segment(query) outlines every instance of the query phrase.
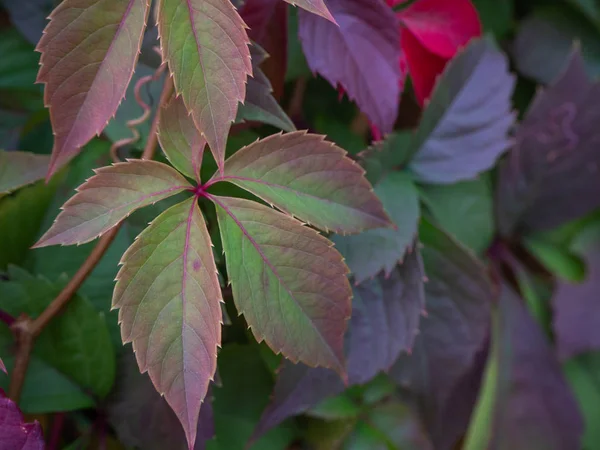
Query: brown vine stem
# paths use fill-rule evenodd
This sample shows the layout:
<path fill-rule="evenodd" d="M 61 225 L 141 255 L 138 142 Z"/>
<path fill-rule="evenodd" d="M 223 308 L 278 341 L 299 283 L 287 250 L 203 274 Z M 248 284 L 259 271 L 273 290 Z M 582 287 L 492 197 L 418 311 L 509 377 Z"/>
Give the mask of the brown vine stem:
<path fill-rule="evenodd" d="M 16 339 L 17 347 L 15 362 L 9 386 L 9 396 L 13 401 L 18 402 L 23 386 L 31 354 L 35 340 L 45 327 L 61 310 L 70 300 L 90 274 L 111 244 L 120 228 L 121 222 L 101 237 L 88 257 L 61 292 L 36 319 L 32 319 L 25 315 L 19 316 L 11 327 Z M 142 159 L 151 159 L 155 151 L 158 142 L 157 131 L 159 114 L 156 114 L 151 126 L 150 133 L 142 155 Z M 173 90 L 173 82 L 171 76 L 166 76 L 158 107 L 159 108 L 168 101 Z"/>

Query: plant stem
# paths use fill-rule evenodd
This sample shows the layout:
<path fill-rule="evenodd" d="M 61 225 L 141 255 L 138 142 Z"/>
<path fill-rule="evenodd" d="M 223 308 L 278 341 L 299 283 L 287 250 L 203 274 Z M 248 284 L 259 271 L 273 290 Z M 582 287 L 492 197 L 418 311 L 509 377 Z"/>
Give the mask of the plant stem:
<path fill-rule="evenodd" d="M 35 321 L 24 315 L 18 318 L 11 328 L 16 337 L 17 345 L 15 363 L 10 382 L 9 397 L 17 403 L 20 397 L 31 353 L 35 339 L 45 327 L 61 310 L 71 299 L 99 262 L 104 254 L 111 244 L 120 228 L 122 221 L 102 236 L 86 260 L 65 287 Z M 142 159 L 151 159 L 155 151 L 158 142 L 157 133 L 159 113 L 157 113 L 153 120 L 149 136 L 142 155 Z M 173 90 L 173 82 L 171 76 L 166 76 L 158 107 L 159 108 L 169 99 Z"/>

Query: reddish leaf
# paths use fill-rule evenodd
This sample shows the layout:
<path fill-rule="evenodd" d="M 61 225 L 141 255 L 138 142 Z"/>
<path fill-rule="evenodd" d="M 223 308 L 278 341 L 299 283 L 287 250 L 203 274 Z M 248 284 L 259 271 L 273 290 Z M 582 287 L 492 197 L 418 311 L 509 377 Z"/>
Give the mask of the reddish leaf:
<path fill-rule="evenodd" d="M 61 165 L 76 155 L 81 147 L 95 135 L 100 133 L 114 114 L 126 91 L 137 60 L 149 7 L 148 0 L 100 0 L 93 2 L 86 0 L 65 0 L 53 11 L 37 49 L 42 53 L 38 81 L 45 83 L 45 104 L 49 106 L 55 141 L 48 176 L 53 175 Z"/>
<path fill-rule="evenodd" d="M 401 71 L 398 62 L 400 58 L 399 33 L 397 21 L 393 13 L 382 0 L 331 0 L 328 4 L 339 26 L 313 15 L 302 12 L 299 16 L 299 34 L 308 63 L 313 72 L 318 72 L 334 86 L 341 85 L 359 107 L 382 132 L 387 133 L 391 131 L 397 116 L 400 92 Z"/>
<path fill-rule="evenodd" d="M 228 277 L 231 281 L 234 299 L 239 311 L 243 313 L 258 341 L 265 340 L 270 347 L 295 362 L 300 361 L 312 366 L 321 366 L 334 369 L 345 376 L 345 367 L 343 351 L 343 339 L 351 307 L 350 303 L 351 291 L 347 278 L 347 269 L 340 254 L 333 248 L 331 242 L 293 218 L 286 216 L 258 203 L 243 199 L 210 196 L 217 206 L 217 214 L 223 247 L 225 251 Z"/>
<path fill-rule="evenodd" d="M 390 226 L 390 222 L 381 204 L 374 194 L 371 187 L 364 177 L 364 170 L 353 161 L 345 156 L 346 152 L 333 144 L 324 140 L 324 136 L 309 134 L 303 131 L 284 134 L 273 135 L 241 149 L 225 162 L 223 177 L 216 173 L 213 177 L 212 182 L 223 180 L 231 182 L 249 191 L 280 209 L 322 229 L 345 233 L 355 233 L 365 229 Z"/>
<path fill-rule="evenodd" d="M 33 423 L 25 423 L 22 415 L 17 405 L 11 400 L 5 396 L 4 392 L 0 389 L 0 448 L 8 450 L 43 450 L 45 448 L 42 429 L 37 421 Z"/>
<path fill-rule="evenodd" d="M 221 292 L 212 252 L 210 236 L 195 198 L 191 198 L 166 210 L 145 229 L 123 256 L 113 296 L 113 308 L 118 308 L 123 343 L 132 342 L 141 373 L 147 371 L 157 391 L 163 395 L 183 425 L 190 449 L 194 446 L 200 409 L 207 392 L 209 381 L 213 379 L 216 370 L 217 348 L 221 340 Z"/>
<path fill-rule="evenodd" d="M 230 127 L 236 116 L 239 102 L 244 102 L 247 76 L 252 70 L 248 46 L 249 42 L 244 23 L 229 0 L 188 0 L 182 1 L 160 0 L 158 6 L 158 24 L 164 61 L 168 62 L 173 77 L 176 90 L 183 100 L 196 125 L 206 139 L 221 171 L 224 162 L 227 137 Z"/>
<path fill-rule="evenodd" d="M 96 174 L 79 187 L 77 193 L 65 203 L 51 228 L 46 232 L 33 247 L 41 247 L 59 244 L 66 245 L 79 244 L 91 241 L 116 225 L 135 210 L 176 194 L 192 187 L 180 174 L 170 167 L 162 163 L 146 160 L 135 160 L 124 163 L 120 163 L 94 170 Z"/>
<path fill-rule="evenodd" d="M 21 187 L 43 178 L 47 171 L 50 158 L 45 155 L 39 155 L 27 152 L 13 151 L 4 151 L 0 150 L 0 196 L 4 193 L 8 193 Z"/>
<path fill-rule="evenodd" d="M 519 128 L 516 138 L 516 144 L 501 169 L 498 190 L 497 215 L 500 230 L 504 235 L 517 231 L 546 230 L 583 216 L 600 206 L 600 186 L 598 144 L 600 137 L 600 110 L 597 106 L 600 99 L 600 83 L 591 81 L 586 74 L 583 59 L 577 50 L 572 56 L 567 69 L 554 84 L 537 95 Z"/>
<path fill-rule="evenodd" d="M 185 106 L 181 97 L 173 97 L 169 103 L 161 109 L 158 131 L 159 142 L 163 151 L 173 166 L 185 175 L 200 182 L 200 169 L 206 140 L 201 135 L 196 127 Z"/>
<path fill-rule="evenodd" d="M 335 24 L 336 21 L 330 12 L 325 4 L 324 0 L 284 0 L 292 5 L 297 6 L 303 9 L 312 13 L 320 16 L 330 21 Z"/>
<path fill-rule="evenodd" d="M 472 38 L 481 36 L 482 28 L 477 12 L 470 0 L 418 0 L 397 14 L 403 26 L 401 44 L 413 82 L 418 100 L 422 104 L 431 94 L 437 77 L 442 71 L 447 61 L 454 57 L 458 50 L 466 45 Z"/>

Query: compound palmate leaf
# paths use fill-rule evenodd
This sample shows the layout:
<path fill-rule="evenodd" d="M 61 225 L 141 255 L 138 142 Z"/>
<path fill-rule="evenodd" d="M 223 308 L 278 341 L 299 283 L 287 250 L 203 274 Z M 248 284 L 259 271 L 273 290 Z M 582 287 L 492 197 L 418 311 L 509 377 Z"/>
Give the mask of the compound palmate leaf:
<path fill-rule="evenodd" d="M 274 351 L 280 352 L 293 361 L 301 361 L 312 366 L 325 366 L 345 375 L 343 346 L 344 334 L 351 311 L 351 291 L 347 276 L 348 269 L 342 261 L 342 257 L 333 247 L 331 242 L 294 219 L 255 202 L 243 199 L 209 196 L 217 206 L 217 214 L 226 260 L 227 272 L 232 284 L 233 296 L 239 310 L 243 312 L 258 341 L 265 340 Z"/>
<path fill-rule="evenodd" d="M 239 102 L 244 102 L 247 76 L 252 73 L 252 69 L 248 45 L 250 42 L 245 29 L 245 24 L 229 0 L 159 0 L 158 24 L 164 60 L 169 62 L 169 67 L 173 75 L 176 92 L 181 95 L 198 128 L 205 137 L 214 155 L 219 167 L 223 166 L 227 136 L 232 122 L 235 120 Z"/>
<path fill-rule="evenodd" d="M 216 174 L 211 181 L 229 181 L 249 191 L 285 212 L 292 214 L 319 228 L 340 233 L 356 233 L 365 229 L 392 226 L 391 222 L 384 211 L 381 203 L 373 193 L 370 185 L 364 177 L 364 170 L 353 161 L 345 156 L 346 152 L 320 136 L 300 131 L 291 133 L 273 135 L 241 149 L 226 161 L 223 175 Z"/>
<path fill-rule="evenodd" d="M 166 210 L 145 229 L 124 255 L 113 297 L 113 307 L 118 308 L 123 343 L 132 342 L 140 370 L 148 372 L 156 388 L 166 399 L 183 425 L 191 449 L 194 445 L 200 408 L 216 369 L 217 348 L 221 339 L 221 293 L 208 230 L 195 198 L 191 198 Z"/>
<path fill-rule="evenodd" d="M 65 0 L 51 13 L 51 19 L 36 49 L 42 53 L 38 81 L 46 84 L 44 97 L 50 113 L 55 139 L 51 162 L 48 172 L 49 177 L 64 163 L 76 155 L 80 148 L 94 136 L 102 131 L 122 100 L 132 75 L 139 52 L 149 8 L 148 0 Z"/>
<path fill-rule="evenodd" d="M 41 247 L 58 244 L 69 245 L 88 242 L 101 235 L 116 225 L 135 210 L 176 194 L 191 187 L 184 177 L 167 165 L 157 162 L 145 160 L 136 160 L 96 169 L 96 174 L 78 188 L 78 193 L 66 202 L 51 228 L 41 237 L 35 247 Z"/>
<path fill-rule="evenodd" d="M 0 194 L 7 193 L 38 180 L 44 177 L 48 167 L 49 157 L 45 155 L 39 155 L 28 152 L 14 151 L 4 151 L 0 150 Z"/>

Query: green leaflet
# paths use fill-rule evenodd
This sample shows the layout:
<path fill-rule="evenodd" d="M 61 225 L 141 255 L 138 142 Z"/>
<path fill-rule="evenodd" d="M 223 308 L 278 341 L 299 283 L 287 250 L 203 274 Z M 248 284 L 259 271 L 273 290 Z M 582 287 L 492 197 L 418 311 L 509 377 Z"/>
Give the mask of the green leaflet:
<path fill-rule="evenodd" d="M 210 196 L 217 206 L 217 214 L 226 260 L 228 275 L 232 284 L 233 296 L 239 311 L 243 312 L 258 341 L 265 340 L 275 352 L 280 352 L 293 361 L 301 361 L 309 365 L 329 367 L 344 375 L 343 337 L 350 314 L 351 289 L 346 277 L 347 269 L 340 255 L 328 240 L 296 220 L 255 202 L 235 198 Z"/>
<path fill-rule="evenodd" d="M 123 256 L 113 296 L 113 307 L 118 308 L 123 343 L 132 342 L 140 370 L 148 372 L 155 387 L 166 399 L 183 425 L 188 441 L 192 447 L 196 437 L 196 426 L 201 405 L 216 369 L 217 348 L 221 341 L 221 293 L 208 232 L 195 198 L 191 198 L 170 208 L 157 217 L 139 236 Z"/>
<path fill-rule="evenodd" d="M 176 91 L 182 98 L 196 125 L 206 139 L 220 169 L 223 167 L 227 137 L 231 124 L 235 119 L 239 102 L 244 102 L 247 76 L 252 73 L 250 55 L 248 47 L 249 41 L 243 21 L 230 1 L 216 0 L 190 0 L 182 1 L 160 0 L 158 4 L 158 24 L 164 61 L 168 62 L 174 81 Z"/>
<path fill-rule="evenodd" d="M 202 159 L 206 141 L 197 129 L 183 102 L 183 98 L 175 96 L 167 105 L 160 110 L 160 118 L 158 134 L 161 147 L 166 156 L 173 166 L 182 173 L 190 178 L 200 181 L 200 168 L 202 164 Z"/>
<path fill-rule="evenodd" d="M 37 340 L 34 349 L 34 354 L 40 361 L 40 366 L 47 365 L 53 369 L 43 369 L 55 371 L 62 376 L 53 375 L 55 379 L 65 378 L 70 381 L 57 381 L 60 391 L 73 382 L 101 397 L 108 395 L 114 381 L 115 373 L 115 357 L 104 316 L 96 311 L 88 301 L 80 297 L 75 297 L 65 308 L 44 330 Z M 1 282 L 0 308 L 13 316 L 24 313 L 34 317 L 39 315 L 64 287 L 64 279 L 57 283 L 51 283 L 47 279 L 33 276 L 21 269 L 11 266 L 8 273 L 10 281 Z M 11 342 L 10 332 L 3 326 L 2 339 L 5 346 Z"/>
<path fill-rule="evenodd" d="M 79 187 L 76 195 L 66 202 L 52 227 L 40 239 L 34 247 L 40 247 L 58 244 L 68 245 L 88 242 L 101 235 L 116 225 L 135 210 L 181 192 L 191 186 L 178 172 L 164 164 L 147 160 L 136 160 L 105 167 L 95 170 L 96 174 Z"/>
<path fill-rule="evenodd" d="M 50 159 L 47 155 L 39 155 L 27 152 L 13 151 L 7 152 L 0 149 L 0 198 L 3 193 L 8 193 L 21 187 L 43 178 L 46 173 Z"/>
<path fill-rule="evenodd" d="M 229 181 L 249 191 L 280 209 L 322 229 L 343 233 L 356 233 L 365 229 L 390 226 L 390 222 L 380 203 L 373 194 L 371 186 L 364 177 L 364 170 L 353 161 L 346 157 L 346 152 L 333 144 L 324 140 L 323 136 L 311 134 L 302 131 L 270 136 L 241 149 L 226 161 L 223 174 L 215 174 L 209 183 L 220 181 Z"/>

